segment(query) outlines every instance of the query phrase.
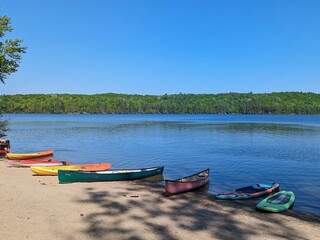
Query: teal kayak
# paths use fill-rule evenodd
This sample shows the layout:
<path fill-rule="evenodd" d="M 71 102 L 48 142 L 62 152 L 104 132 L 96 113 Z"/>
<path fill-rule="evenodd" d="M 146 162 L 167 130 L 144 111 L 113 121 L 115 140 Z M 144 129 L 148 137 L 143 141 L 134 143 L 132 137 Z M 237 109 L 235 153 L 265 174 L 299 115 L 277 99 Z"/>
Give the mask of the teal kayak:
<path fill-rule="evenodd" d="M 295 196 L 293 192 L 289 191 L 281 191 L 264 199 L 256 206 L 256 209 L 265 211 L 274 212 L 282 212 L 287 210 L 292 207 L 295 201 Z"/>

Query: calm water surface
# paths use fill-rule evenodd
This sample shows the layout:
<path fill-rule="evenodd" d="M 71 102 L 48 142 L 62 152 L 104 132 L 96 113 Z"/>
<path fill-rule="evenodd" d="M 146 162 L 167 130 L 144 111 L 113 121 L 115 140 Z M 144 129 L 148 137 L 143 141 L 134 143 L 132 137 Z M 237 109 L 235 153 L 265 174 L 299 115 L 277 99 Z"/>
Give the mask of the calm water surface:
<path fill-rule="evenodd" d="M 215 193 L 261 182 L 279 182 L 282 190 L 292 190 L 296 195 L 295 209 L 320 215 L 320 116 L 274 115 L 64 115 L 42 114 L 5 114 L 4 117 L 10 121 L 10 128 L 7 138 L 11 140 L 13 152 L 31 152 L 49 149 L 55 149 L 55 159 L 71 161 L 75 164 L 84 163 L 111 162 L 114 168 L 133 168 L 148 167 L 165 165 L 164 175 L 164 179 L 175 179 L 209 167 L 211 171 L 211 182 L 209 192 Z"/>

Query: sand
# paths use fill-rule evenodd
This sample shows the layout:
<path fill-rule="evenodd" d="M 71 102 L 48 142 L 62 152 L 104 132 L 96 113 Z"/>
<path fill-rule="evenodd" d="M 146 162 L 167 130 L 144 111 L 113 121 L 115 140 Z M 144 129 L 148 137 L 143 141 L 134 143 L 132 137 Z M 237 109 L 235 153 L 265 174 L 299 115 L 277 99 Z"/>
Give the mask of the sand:
<path fill-rule="evenodd" d="M 58 184 L 57 177 L 47 177 L 33 176 L 29 169 L 17 168 L 9 168 L 5 161 L 0 161 L 0 239 L 36 239 L 65 239 L 69 240 L 90 239 L 129 239 L 133 240 L 144 239 L 273 239 L 320 239 L 320 216 L 290 210 L 283 214 L 262 213 L 254 210 L 257 201 L 228 201 L 216 200 L 213 195 L 200 193 L 188 193 L 166 198 L 163 194 L 163 186 L 153 184 L 143 181 L 88 183 Z"/>

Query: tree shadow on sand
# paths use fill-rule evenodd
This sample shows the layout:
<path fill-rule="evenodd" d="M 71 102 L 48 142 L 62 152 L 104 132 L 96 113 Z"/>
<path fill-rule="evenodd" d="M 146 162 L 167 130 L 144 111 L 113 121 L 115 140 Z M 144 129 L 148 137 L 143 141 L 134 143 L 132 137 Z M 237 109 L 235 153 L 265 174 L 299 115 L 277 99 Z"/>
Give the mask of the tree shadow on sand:
<path fill-rule="evenodd" d="M 307 221 L 313 223 L 315 228 L 319 227 L 320 217 L 311 214 L 307 214 L 290 211 L 284 214 L 269 214 L 255 211 L 255 206 L 259 200 L 231 201 L 215 200 L 214 195 L 197 192 L 192 192 L 169 197 L 164 197 L 164 186 L 138 181 L 112 187 L 112 183 L 106 183 L 106 191 L 97 190 L 94 186 L 86 188 L 82 199 L 76 199 L 77 203 L 93 205 L 93 212 L 83 213 L 83 219 L 86 225 L 85 233 L 89 239 L 129 239 L 133 240 L 144 239 L 184 239 L 189 236 L 198 237 L 204 239 L 245 239 L 258 237 L 257 233 L 266 238 L 301 239 L 310 239 L 291 223 Z"/>

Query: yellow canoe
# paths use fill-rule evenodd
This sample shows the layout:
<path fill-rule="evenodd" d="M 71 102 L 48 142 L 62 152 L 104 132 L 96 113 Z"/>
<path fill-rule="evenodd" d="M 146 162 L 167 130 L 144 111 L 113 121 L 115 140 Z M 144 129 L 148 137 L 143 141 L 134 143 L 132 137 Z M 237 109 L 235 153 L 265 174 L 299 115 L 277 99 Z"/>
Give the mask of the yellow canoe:
<path fill-rule="evenodd" d="M 44 151 L 32 153 L 7 153 L 6 156 L 9 159 L 15 160 L 19 160 L 30 159 L 43 157 L 53 155 L 54 151 L 55 150 L 46 150 L 48 151 Z"/>
<path fill-rule="evenodd" d="M 78 165 L 56 166 L 36 167 L 30 167 L 30 170 L 34 173 L 39 176 L 57 176 L 58 174 L 58 170 L 72 170 L 77 171 L 81 170 L 90 171 L 101 171 L 110 169 L 112 166 L 111 164 L 107 163 L 101 163 L 99 164 L 86 164 Z"/>

